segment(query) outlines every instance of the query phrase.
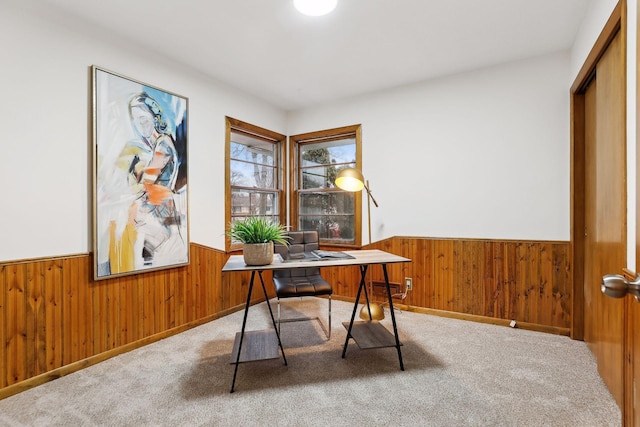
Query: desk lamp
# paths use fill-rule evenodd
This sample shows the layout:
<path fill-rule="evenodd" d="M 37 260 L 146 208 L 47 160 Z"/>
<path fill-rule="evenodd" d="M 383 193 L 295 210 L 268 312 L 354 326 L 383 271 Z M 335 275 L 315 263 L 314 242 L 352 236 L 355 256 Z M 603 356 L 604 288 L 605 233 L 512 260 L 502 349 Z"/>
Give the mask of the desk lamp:
<path fill-rule="evenodd" d="M 367 191 L 368 227 L 368 234 L 369 244 L 371 244 L 371 211 L 370 202 L 372 201 L 377 208 L 379 206 L 371 193 L 368 180 L 365 181 L 362 172 L 354 168 L 348 167 L 341 170 L 336 177 L 335 182 L 338 187 L 346 191 L 353 192 L 360 192 L 363 188 Z M 367 306 L 363 306 L 360 312 L 360 318 L 365 319 L 370 319 L 379 320 L 384 319 L 384 311 L 379 304 L 370 302 L 370 312 L 366 310 Z M 373 298 L 373 290 L 371 280 L 370 283 L 370 294 Z"/>

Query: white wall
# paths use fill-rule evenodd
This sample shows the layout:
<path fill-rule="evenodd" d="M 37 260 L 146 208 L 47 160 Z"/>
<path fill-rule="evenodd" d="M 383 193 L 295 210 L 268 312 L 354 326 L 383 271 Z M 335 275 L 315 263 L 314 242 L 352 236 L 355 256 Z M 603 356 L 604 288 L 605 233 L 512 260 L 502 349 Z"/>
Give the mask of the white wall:
<path fill-rule="evenodd" d="M 44 5 L 31 2 L 2 0 L 0 19 L 0 55 L 2 59 L 0 85 L 3 101 L 0 105 L 0 122 L 2 129 L 0 180 L 3 189 L 0 213 L 0 261 L 81 253 L 91 251 L 91 164 L 92 146 L 90 130 L 91 115 L 89 67 L 93 64 L 189 98 L 189 178 L 191 241 L 224 250 L 224 116 L 229 115 L 282 133 L 286 128 L 286 113 L 253 97 L 157 56 L 130 47 L 123 41 L 111 37 L 97 38 L 95 29 L 80 28 L 80 22 L 69 22 Z"/>
<path fill-rule="evenodd" d="M 0 211 L 0 261 L 79 253 L 91 251 L 91 210 L 90 65 L 94 64 L 188 97 L 190 102 L 190 201 L 191 241 L 224 249 L 224 115 L 228 115 L 279 132 L 291 134 L 362 123 L 364 172 L 381 207 L 372 211 L 373 241 L 396 235 L 444 237 L 569 240 L 569 86 L 616 2 L 612 0 L 594 0 L 572 52 L 558 53 L 448 77 L 287 114 L 258 99 L 157 56 L 131 47 L 126 40 L 98 36 L 95 28 L 82 28 L 81 22 L 69 22 L 41 4 L 16 0 L 3 0 L 0 21 L 1 92 L 5 98 L 0 106 L 3 162 L 0 175 L 5 189 Z M 628 126 L 635 128 L 635 116 Z"/>
<path fill-rule="evenodd" d="M 580 70 L 593 46 L 598 37 L 619 0 L 590 0 L 589 6 L 581 24 L 577 35 L 571 50 L 571 66 L 570 79 L 567 84 L 571 85 Z M 628 3 L 636 0 L 627 0 Z"/>
<path fill-rule="evenodd" d="M 564 52 L 447 77 L 289 114 L 289 134 L 359 123 L 363 126 L 363 170 L 381 207 L 372 209 L 372 241 L 398 235 L 407 236 L 559 240 L 569 240 L 570 161 L 568 76 L 569 72 L 569 54 Z"/>

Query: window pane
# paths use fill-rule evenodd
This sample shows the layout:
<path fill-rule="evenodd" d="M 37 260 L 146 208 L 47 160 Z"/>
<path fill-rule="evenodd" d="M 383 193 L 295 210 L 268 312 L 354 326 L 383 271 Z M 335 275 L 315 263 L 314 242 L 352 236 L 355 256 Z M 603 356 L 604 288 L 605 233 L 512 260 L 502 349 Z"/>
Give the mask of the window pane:
<path fill-rule="evenodd" d="M 258 139 L 235 133 L 231 133 L 230 155 L 232 159 L 243 160 L 243 161 L 267 165 L 273 166 L 276 162 L 277 148 L 275 144 Z"/>
<path fill-rule="evenodd" d="M 326 240 L 331 240 L 336 243 L 351 243 L 354 239 L 354 216 L 312 216 L 300 215 L 300 229 L 305 230 L 317 230 L 321 239 Z"/>
<path fill-rule="evenodd" d="M 278 217 L 279 213 L 278 208 L 278 193 L 254 192 L 232 190 L 232 198 L 231 205 L 233 219 L 238 219 L 238 217 L 251 216 L 266 216 L 274 221 L 279 222 Z"/>
<path fill-rule="evenodd" d="M 339 140 L 302 145 L 300 149 L 300 155 L 302 167 L 311 166 L 321 164 L 328 165 L 333 164 L 354 163 L 356 160 L 356 149 L 355 138 L 348 138 Z"/>
<path fill-rule="evenodd" d="M 324 166 L 320 167 L 314 167 L 301 170 L 302 176 L 302 189 L 319 188 L 331 188 L 331 183 L 335 181 L 336 172 L 335 171 L 335 167 L 331 166 L 327 167 Z"/>
<path fill-rule="evenodd" d="M 253 193 L 250 198 L 251 202 L 251 214 L 259 216 L 272 216 L 278 214 L 277 203 L 277 197 L 275 194 L 263 193 Z"/>
<path fill-rule="evenodd" d="M 301 194 L 300 199 L 300 221 L 299 225 L 300 229 L 309 230 L 318 230 L 320 238 L 334 241 L 337 243 L 352 243 L 354 236 L 354 208 L 355 198 L 354 193 L 339 192 L 311 193 Z"/>
<path fill-rule="evenodd" d="M 355 167 L 355 163 L 351 163 L 346 165 L 334 166 L 333 165 L 327 166 L 305 168 L 301 170 L 302 181 L 302 189 L 338 188 L 335 184 L 335 179 L 338 173 L 345 167 Z"/>
<path fill-rule="evenodd" d="M 232 190 L 231 208 L 231 212 L 232 216 L 244 215 L 248 215 L 250 208 L 249 203 L 250 197 L 248 192 L 240 191 L 236 191 Z"/>
<path fill-rule="evenodd" d="M 247 163 L 234 160 L 230 160 L 230 167 L 231 171 L 230 180 L 231 186 L 236 186 L 251 187 L 265 189 L 276 189 L 275 172 L 275 168 L 268 166 Z"/>
<path fill-rule="evenodd" d="M 302 193 L 300 196 L 300 213 L 304 215 L 316 215 L 343 214 L 354 215 L 355 193 L 351 193 L 339 191 L 334 192 L 318 193 Z"/>

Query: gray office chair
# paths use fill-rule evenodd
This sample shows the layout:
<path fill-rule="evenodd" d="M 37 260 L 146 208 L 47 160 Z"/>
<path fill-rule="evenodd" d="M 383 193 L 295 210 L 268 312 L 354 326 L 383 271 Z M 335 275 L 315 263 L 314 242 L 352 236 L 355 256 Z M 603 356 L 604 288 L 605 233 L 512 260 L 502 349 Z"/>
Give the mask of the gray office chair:
<path fill-rule="evenodd" d="M 312 320 L 318 320 L 329 340 L 331 335 L 331 305 L 332 285 L 321 277 L 319 268 L 293 268 L 273 271 L 273 280 L 277 297 L 277 315 L 279 332 L 281 322 Z M 323 326 L 319 318 L 291 318 L 281 319 L 280 300 L 285 298 L 302 297 L 306 296 L 328 296 L 328 329 Z M 285 261 L 303 258 L 304 253 L 319 249 L 319 239 L 317 231 L 288 231 L 289 245 L 274 244 L 274 252 L 280 255 Z"/>

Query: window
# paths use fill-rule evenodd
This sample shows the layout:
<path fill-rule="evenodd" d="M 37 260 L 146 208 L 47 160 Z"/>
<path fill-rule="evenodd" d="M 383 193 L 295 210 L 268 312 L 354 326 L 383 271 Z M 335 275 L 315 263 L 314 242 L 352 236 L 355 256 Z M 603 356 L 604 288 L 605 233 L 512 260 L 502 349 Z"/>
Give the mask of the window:
<path fill-rule="evenodd" d="M 226 122 L 226 225 L 241 220 L 248 216 L 260 216 L 265 217 L 277 223 L 285 223 L 285 204 L 283 198 L 284 191 L 282 166 L 284 155 L 284 144 L 285 136 L 274 132 L 227 117 Z M 227 249 L 238 249 L 240 244 L 227 241 Z"/>
<path fill-rule="evenodd" d="M 291 200 L 291 225 L 301 230 L 318 230 L 321 243 L 342 246 L 360 246 L 361 242 L 361 197 L 360 193 L 351 193 L 342 190 L 335 185 L 335 178 L 340 170 L 346 167 L 361 168 L 360 139 L 360 125 L 290 136 L 290 145 L 293 164 Z"/>

